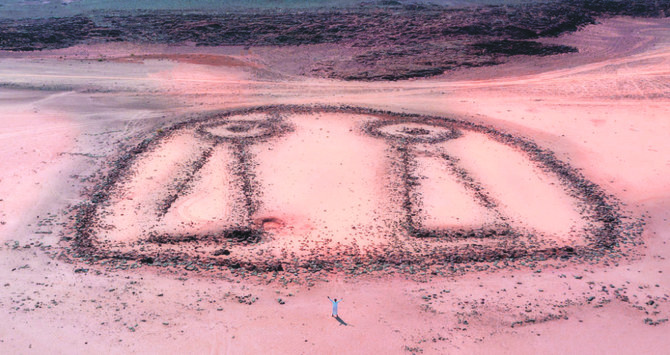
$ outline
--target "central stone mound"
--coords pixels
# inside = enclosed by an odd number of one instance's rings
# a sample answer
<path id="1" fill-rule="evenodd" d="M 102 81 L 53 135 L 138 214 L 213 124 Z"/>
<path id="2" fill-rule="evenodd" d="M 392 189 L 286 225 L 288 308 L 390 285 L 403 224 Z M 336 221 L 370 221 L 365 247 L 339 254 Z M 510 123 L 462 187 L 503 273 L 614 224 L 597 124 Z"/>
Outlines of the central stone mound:
<path id="1" fill-rule="evenodd" d="M 529 141 L 466 122 L 443 118 L 396 114 L 357 108 L 279 106 L 216 114 L 179 124 L 125 154 L 86 208 L 81 208 L 74 245 L 79 254 L 99 258 L 122 257 L 158 263 L 177 260 L 259 270 L 277 270 L 284 267 L 338 269 L 351 264 L 380 265 L 393 264 L 443 265 L 471 261 L 491 261 L 537 255 L 566 258 L 609 249 L 620 234 L 618 216 L 597 187 Z"/>

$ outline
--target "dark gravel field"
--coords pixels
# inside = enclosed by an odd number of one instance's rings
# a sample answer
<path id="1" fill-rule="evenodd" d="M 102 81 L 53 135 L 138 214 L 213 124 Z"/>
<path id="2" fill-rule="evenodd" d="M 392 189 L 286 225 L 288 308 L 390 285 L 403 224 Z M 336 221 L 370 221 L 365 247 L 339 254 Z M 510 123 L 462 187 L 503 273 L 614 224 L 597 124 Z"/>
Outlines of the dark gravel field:
<path id="1" fill-rule="evenodd" d="M 437 5 L 405 4 L 394 1 L 382 1 L 354 7 L 304 10 L 287 9 L 223 12 L 142 10 L 106 12 L 97 11 L 75 16 L 32 19 L 0 19 L 0 49 L 8 51 L 35 51 L 70 47 L 82 43 L 121 42 L 171 44 L 194 43 L 198 46 L 277 46 L 281 47 L 325 44 L 353 54 L 336 58 L 316 59 L 303 74 L 348 80 L 397 80 L 438 75 L 457 68 L 493 65 L 504 62 L 508 57 L 518 55 L 545 56 L 579 51 L 573 46 L 545 44 L 542 39 L 576 31 L 605 17 L 622 15 L 652 17 L 666 17 L 670 12 L 670 2 L 646 0 L 623 1 L 605 0 L 593 1 L 572 0 L 561 2 L 537 3 L 522 5 L 487 5 L 456 8 Z"/>

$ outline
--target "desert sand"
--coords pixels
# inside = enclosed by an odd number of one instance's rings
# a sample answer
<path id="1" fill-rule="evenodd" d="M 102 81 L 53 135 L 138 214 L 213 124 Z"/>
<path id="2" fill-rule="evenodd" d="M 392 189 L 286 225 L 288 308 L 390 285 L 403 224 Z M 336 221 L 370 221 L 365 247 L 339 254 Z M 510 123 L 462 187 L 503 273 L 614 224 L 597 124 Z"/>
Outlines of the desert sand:
<path id="1" fill-rule="evenodd" d="M 37 52 L 0 52 L 0 90 L 2 157 L 0 173 L 0 315 L 0 350 L 4 353 L 380 353 L 625 353 L 664 353 L 668 350 L 670 202 L 670 20 L 616 17 L 549 41 L 576 46 L 580 52 L 535 58 L 518 56 L 499 66 L 463 69 L 432 78 L 390 82 L 349 82 L 289 75 L 264 64 L 263 51 L 166 45 L 94 44 Z M 522 142 L 535 144 L 602 192 L 621 220 L 612 249 L 595 249 L 590 233 L 608 223 L 593 218 L 597 205 L 586 204 L 573 185 L 521 147 Z M 528 240 L 529 255 L 442 263 L 427 257 L 413 263 L 383 263 L 374 251 L 391 249 L 409 255 L 451 255 L 466 247 L 480 255 Z M 115 162 L 146 142 L 150 148 L 136 154 L 92 211 L 90 247 L 84 250 L 77 243 L 76 215 L 114 172 Z M 511 235 L 460 239 L 451 233 L 457 230 L 512 230 Z M 216 232 L 260 230 L 260 240 L 217 239 Z M 340 319 L 331 319 L 327 296 L 341 298 Z M 537 253 L 546 248 L 576 248 L 575 255 Z M 387 121 L 377 132 L 366 125 Z M 517 139 L 514 144 L 495 138 L 504 135 Z M 435 232 L 437 237 L 420 238 L 424 230 Z M 323 262 L 314 269 L 303 261 Z M 165 256 L 182 253 L 176 262 Z"/>

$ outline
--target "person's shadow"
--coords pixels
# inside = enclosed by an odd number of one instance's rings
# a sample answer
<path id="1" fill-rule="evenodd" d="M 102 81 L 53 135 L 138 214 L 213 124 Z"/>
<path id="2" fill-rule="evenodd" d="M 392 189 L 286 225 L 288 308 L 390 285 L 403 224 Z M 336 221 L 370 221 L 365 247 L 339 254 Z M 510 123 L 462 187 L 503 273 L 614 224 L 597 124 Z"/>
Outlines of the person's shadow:
<path id="1" fill-rule="evenodd" d="M 339 315 L 335 317 L 334 317 L 340 324 L 341 325 L 348 326 L 349 324 L 347 323 L 339 317 Z"/>

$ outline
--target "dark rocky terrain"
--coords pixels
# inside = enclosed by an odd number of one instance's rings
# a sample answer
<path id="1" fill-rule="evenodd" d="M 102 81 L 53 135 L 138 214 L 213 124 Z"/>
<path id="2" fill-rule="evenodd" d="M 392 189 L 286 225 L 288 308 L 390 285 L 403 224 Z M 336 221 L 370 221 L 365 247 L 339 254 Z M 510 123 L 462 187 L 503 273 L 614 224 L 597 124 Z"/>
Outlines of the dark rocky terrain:
<path id="1" fill-rule="evenodd" d="M 313 63 L 305 74 L 349 80 L 394 80 L 437 75 L 454 68 L 495 65 L 514 55 L 544 56 L 578 51 L 574 47 L 541 43 L 542 38 L 557 36 L 596 22 L 598 18 L 618 15 L 664 17 L 670 14 L 670 1 L 639 0 L 629 1 L 601 0 L 597 1 L 571 0 L 566 2 L 511 6 L 482 6 L 456 9 L 434 5 L 405 5 L 395 2 L 382 2 L 357 8 L 299 11 L 204 13 L 193 12 L 183 13 L 161 11 L 139 12 L 95 13 L 70 17 L 39 19 L 0 20 L 0 49 L 12 51 L 33 51 L 68 47 L 80 43 L 124 41 L 138 43 L 160 43 L 167 44 L 194 43 L 199 46 L 296 46 L 318 44 L 329 44 L 347 49 L 352 55 Z"/>

